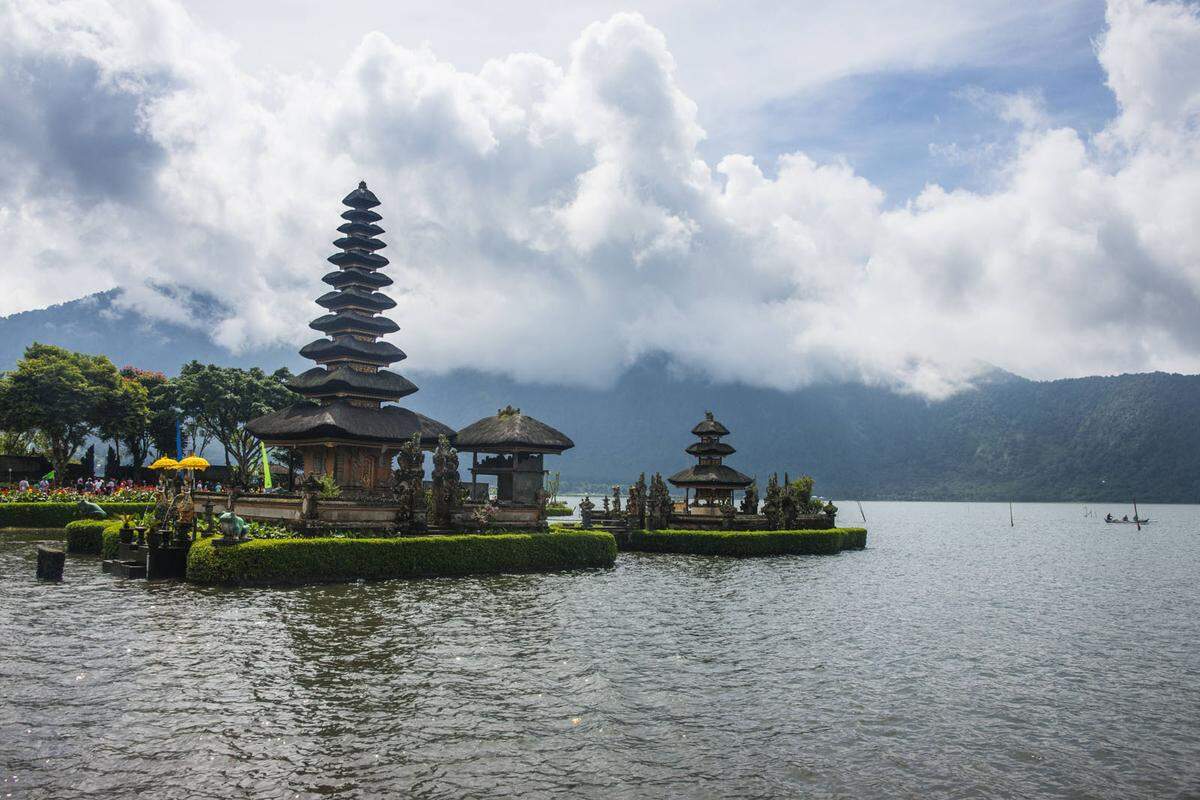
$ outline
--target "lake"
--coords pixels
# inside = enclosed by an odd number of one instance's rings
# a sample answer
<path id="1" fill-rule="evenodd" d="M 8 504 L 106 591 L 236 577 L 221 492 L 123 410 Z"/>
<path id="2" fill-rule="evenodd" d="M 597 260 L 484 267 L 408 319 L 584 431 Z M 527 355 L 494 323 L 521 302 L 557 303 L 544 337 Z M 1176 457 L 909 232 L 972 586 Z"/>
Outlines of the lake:
<path id="1" fill-rule="evenodd" d="M 571 797 L 594 798 L 953 797 L 1200 797 L 1200 506 L 1146 506 L 1147 528 L 1103 524 L 1112 506 L 1016 505 L 1011 528 L 1007 504 L 865 503 L 869 548 L 836 555 L 745 560 L 623 553 L 611 571 L 390 582 L 280 590 L 220 590 L 112 579 L 89 557 L 71 557 L 62 585 L 35 584 L 33 543 L 0 540 L 0 768 L 0 795 L 27 798 L 146 797 Z M 856 504 L 842 501 L 842 524 L 860 520 Z"/>

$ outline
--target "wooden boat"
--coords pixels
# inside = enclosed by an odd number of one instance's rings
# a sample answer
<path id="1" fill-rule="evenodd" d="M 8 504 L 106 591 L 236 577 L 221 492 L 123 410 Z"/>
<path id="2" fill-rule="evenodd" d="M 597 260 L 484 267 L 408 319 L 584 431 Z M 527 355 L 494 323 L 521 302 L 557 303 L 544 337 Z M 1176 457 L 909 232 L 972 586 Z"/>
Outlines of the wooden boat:
<path id="1" fill-rule="evenodd" d="M 1150 519 L 1133 519 L 1129 520 L 1121 519 L 1105 519 L 1106 524 L 1125 524 L 1146 525 L 1150 523 Z"/>

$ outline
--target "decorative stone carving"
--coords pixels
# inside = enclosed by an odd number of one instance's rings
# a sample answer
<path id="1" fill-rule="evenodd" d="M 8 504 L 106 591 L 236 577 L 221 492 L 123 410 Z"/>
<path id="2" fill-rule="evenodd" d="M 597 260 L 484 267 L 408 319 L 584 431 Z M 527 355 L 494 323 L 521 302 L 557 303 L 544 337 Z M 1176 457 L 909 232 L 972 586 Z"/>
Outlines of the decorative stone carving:
<path id="1" fill-rule="evenodd" d="M 756 482 L 752 482 L 745 491 L 740 507 L 741 514 L 758 514 L 758 492 Z"/>
<path id="2" fill-rule="evenodd" d="M 425 497 L 424 484 L 424 452 L 422 448 L 419 433 L 415 433 L 412 437 L 404 443 L 398 457 L 399 468 L 397 468 L 393 489 L 401 508 L 397 515 L 397 525 L 401 530 L 414 531 L 422 529 L 424 525 Z"/>
<path id="3" fill-rule="evenodd" d="M 440 436 L 437 448 L 434 453 L 434 469 L 432 479 L 433 485 L 434 517 L 438 526 L 444 528 L 450 528 L 454 510 L 461 504 L 459 468 L 457 451 L 450 445 L 447 436 Z"/>
<path id="4" fill-rule="evenodd" d="M 672 511 L 672 503 L 666 483 L 660 473 L 655 473 L 651 481 L 647 503 L 647 528 L 653 530 L 669 528 Z"/>

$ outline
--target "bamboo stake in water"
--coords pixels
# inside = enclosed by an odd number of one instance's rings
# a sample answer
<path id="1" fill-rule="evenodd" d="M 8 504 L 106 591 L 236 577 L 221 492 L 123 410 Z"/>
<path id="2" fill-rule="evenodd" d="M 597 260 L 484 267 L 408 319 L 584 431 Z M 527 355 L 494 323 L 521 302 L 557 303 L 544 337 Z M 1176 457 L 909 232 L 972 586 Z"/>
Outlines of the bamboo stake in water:
<path id="1" fill-rule="evenodd" d="M 1015 523 L 1013 517 L 1013 512 L 1012 503 L 1011 500 L 1009 504 L 1010 514 L 1010 527 L 1015 527 Z"/>
<path id="2" fill-rule="evenodd" d="M 1136 499 L 1135 497 L 1133 500 L 1133 504 L 1135 512 L 1135 522 L 1137 530 L 1140 531 L 1140 522 Z"/>
<path id="3" fill-rule="evenodd" d="M 858 505 L 863 522 L 866 522 L 865 514 L 862 507 L 861 501 L 856 501 Z"/>

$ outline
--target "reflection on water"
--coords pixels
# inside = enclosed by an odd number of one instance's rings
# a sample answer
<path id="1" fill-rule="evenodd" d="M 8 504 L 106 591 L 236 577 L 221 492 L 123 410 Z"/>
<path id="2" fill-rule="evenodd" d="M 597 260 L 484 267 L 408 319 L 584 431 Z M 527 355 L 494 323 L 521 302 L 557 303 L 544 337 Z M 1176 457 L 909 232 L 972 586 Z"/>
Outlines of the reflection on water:
<path id="1" fill-rule="evenodd" d="M 0 792 L 18 797 L 368 797 L 402 794 L 417 797 L 899 797 L 1170 797 L 1200 793 L 1200 592 L 1196 587 L 1200 507 L 1147 507 L 1151 527 L 1107 526 L 1075 505 L 1018 506 L 1010 529 L 1007 505 L 863 503 L 872 530 L 868 550 L 827 557 L 739 560 L 623 554 L 613 570 L 550 575 L 390 582 L 282 590 L 223 590 L 113 580 L 92 559 L 72 558 L 62 585 L 36 585 L 32 543 L 0 541 L 0 680 L 5 696 L 0 715 Z"/>

